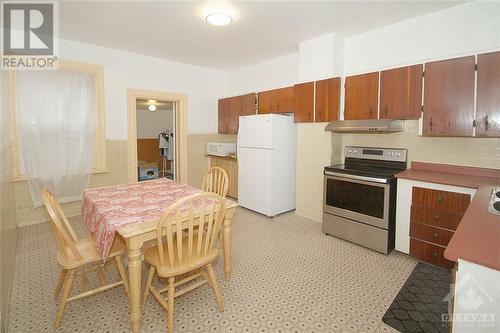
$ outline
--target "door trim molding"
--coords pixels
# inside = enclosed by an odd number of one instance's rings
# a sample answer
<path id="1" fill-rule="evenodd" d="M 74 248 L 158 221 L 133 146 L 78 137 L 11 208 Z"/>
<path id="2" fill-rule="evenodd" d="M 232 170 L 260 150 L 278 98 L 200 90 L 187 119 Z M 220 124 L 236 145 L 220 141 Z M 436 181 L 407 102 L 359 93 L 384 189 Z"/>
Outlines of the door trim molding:
<path id="1" fill-rule="evenodd" d="M 158 91 L 134 89 L 127 89 L 128 127 L 127 149 L 128 169 L 128 181 L 132 183 L 138 181 L 137 170 L 138 165 L 137 156 L 137 132 L 136 99 L 152 99 L 173 102 L 175 105 L 176 116 L 175 117 L 175 140 L 176 158 L 174 162 L 176 173 L 176 181 L 187 184 L 187 96 L 183 94 Z"/>

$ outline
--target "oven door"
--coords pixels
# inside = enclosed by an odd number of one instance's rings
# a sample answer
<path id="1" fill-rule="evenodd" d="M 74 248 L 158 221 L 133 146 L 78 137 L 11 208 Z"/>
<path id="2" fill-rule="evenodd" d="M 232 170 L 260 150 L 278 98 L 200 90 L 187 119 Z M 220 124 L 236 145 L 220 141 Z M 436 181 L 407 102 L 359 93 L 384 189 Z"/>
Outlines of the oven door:
<path id="1" fill-rule="evenodd" d="M 389 208 L 390 184 L 387 184 L 384 179 L 378 179 L 366 177 L 344 174 L 340 174 L 326 171 L 324 178 L 324 204 L 323 209 L 325 213 L 334 214 L 349 219 L 368 224 L 384 229 L 388 229 L 389 219 Z"/>

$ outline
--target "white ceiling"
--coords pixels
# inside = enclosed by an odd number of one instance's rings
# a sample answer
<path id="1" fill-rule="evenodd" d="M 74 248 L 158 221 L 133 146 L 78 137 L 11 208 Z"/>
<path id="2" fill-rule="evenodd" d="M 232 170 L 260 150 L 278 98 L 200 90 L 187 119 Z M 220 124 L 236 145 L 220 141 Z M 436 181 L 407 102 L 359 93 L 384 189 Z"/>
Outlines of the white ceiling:
<path id="1" fill-rule="evenodd" d="M 216 27 L 208 25 L 203 18 L 208 2 L 185 1 L 181 2 L 149 1 L 98 1 L 92 2 L 74 1 L 60 3 L 60 37 L 67 39 L 109 47 L 170 60 L 224 70 L 231 70 L 289 54 L 297 51 L 300 42 L 331 32 L 335 32 L 350 35 L 366 31 L 459 4 L 464 1 L 244 1 L 232 2 L 234 22 L 227 27 Z"/>

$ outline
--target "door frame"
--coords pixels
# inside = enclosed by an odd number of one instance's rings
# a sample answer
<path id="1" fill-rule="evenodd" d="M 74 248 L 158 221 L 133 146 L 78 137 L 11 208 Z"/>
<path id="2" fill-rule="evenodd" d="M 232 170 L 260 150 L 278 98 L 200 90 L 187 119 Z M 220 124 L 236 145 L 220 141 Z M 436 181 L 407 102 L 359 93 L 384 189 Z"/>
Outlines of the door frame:
<path id="1" fill-rule="evenodd" d="M 138 166 L 137 153 L 137 124 L 136 99 L 150 99 L 166 101 L 174 103 L 175 119 L 175 158 L 174 162 L 176 175 L 176 181 L 183 183 L 187 183 L 187 96 L 183 94 L 158 91 L 134 89 L 127 89 L 128 126 L 128 138 L 127 142 L 128 158 L 128 181 L 131 183 L 138 182 L 137 170 Z"/>

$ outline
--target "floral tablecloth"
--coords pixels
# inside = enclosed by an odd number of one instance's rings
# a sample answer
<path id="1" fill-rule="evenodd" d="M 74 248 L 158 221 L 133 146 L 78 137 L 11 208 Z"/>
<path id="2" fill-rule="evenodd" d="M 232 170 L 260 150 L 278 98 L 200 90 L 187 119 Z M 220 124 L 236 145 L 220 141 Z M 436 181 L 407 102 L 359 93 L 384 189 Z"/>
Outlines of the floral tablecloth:
<path id="1" fill-rule="evenodd" d="M 116 231 L 125 226 L 135 223 L 140 223 L 158 220 L 169 206 L 182 198 L 202 191 L 188 185 L 179 183 L 166 178 L 161 178 L 155 180 L 97 188 L 86 189 L 83 193 L 82 208 L 82 214 L 84 221 L 95 237 L 99 254 L 105 261 L 111 248 Z"/>

